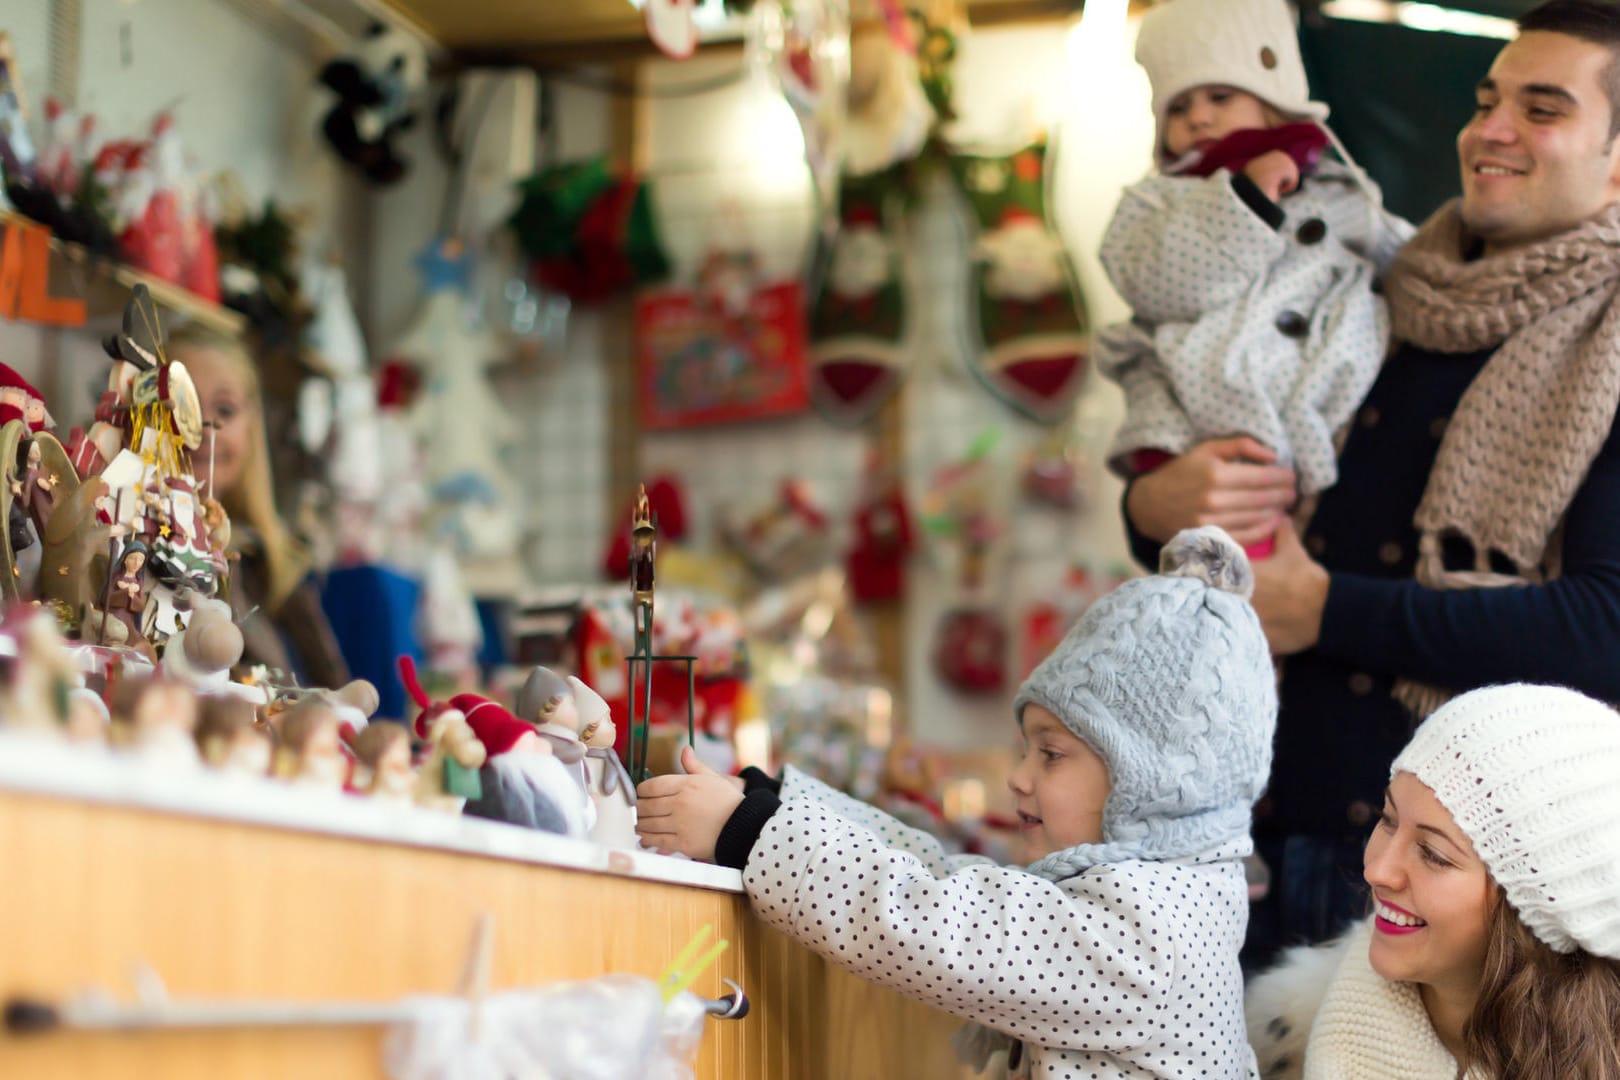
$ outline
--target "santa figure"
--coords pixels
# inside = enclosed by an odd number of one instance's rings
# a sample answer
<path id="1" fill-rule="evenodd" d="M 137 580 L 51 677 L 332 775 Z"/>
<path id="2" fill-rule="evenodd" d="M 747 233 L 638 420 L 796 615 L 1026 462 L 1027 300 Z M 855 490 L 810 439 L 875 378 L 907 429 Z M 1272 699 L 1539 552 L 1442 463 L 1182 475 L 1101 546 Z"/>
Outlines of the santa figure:
<path id="1" fill-rule="evenodd" d="M 869 483 L 854 518 L 854 542 L 846 558 L 847 575 L 853 596 L 859 602 L 883 602 L 901 599 L 905 585 L 905 564 L 914 546 L 912 524 L 902 488 L 893 471 L 875 460 L 868 465 Z"/>
<path id="2" fill-rule="evenodd" d="M 0 427 L 13 420 L 23 420 L 32 434 L 54 426 L 41 394 L 13 369 L 0 363 Z"/>
<path id="3" fill-rule="evenodd" d="M 1051 232 L 1028 210 L 1016 206 L 1007 208 L 998 227 L 981 238 L 976 247 L 976 256 L 986 261 L 985 288 L 992 297 L 1033 303 L 1055 294 L 1061 295 L 1066 285 L 1064 265 L 1065 250 L 1060 239 Z"/>
<path id="4" fill-rule="evenodd" d="M 846 213 L 836 240 L 828 281 L 831 292 L 841 300 L 858 302 L 872 297 L 893 278 L 894 244 L 881 230 L 879 217 L 875 206 L 859 205 L 850 208 Z"/>
<path id="5" fill-rule="evenodd" d="M 37 174 L 43 184 L 58 195 L 71 198 L 77 191 L 79 184 L 80 158 L 76 156 L 78 122 L 72 111 L 65 108 L 57 97 L 46 97 L 44 104 L 46 123 L 46 136 L 36 161 Z"/>

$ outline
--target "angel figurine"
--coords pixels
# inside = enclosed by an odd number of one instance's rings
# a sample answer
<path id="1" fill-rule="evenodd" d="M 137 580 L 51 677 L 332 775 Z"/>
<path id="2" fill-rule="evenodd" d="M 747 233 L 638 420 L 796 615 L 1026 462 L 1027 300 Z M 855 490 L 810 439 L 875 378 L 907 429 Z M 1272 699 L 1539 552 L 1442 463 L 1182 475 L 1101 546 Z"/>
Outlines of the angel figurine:
<path id="1" fill-rule="evenodd" d="M 39 534 L 43 535 L 48 525 L 61 481 L 60 477 L 49 472 L 43 463 L 42 445 L 36 438 L 30 437 L 21 442 L 23 461 L 22 475 L 10 481 L 13 497 L 33 521 Z"/>

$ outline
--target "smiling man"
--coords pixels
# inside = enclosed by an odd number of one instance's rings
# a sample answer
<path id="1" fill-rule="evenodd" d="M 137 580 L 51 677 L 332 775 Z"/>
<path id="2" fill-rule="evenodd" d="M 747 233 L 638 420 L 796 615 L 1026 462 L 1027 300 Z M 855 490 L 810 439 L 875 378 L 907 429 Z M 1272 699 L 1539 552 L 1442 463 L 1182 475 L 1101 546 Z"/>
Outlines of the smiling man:
<path id="1" fill-rule="evenodd" d="M 1477 87 L 1476 113 L 1457 138 L 1463 195 L 1439 210 L 1404 249 L 1385 282 L 1397 343 L 1344 441 L 1338 484 L 1324 494 L 1302 538 L 1286 522 L 1294 497 L 1292 475 L 1230 439 L 1207 443 L 1131 484 L 1124 504 L 1138 558 L 1153 566 L 1159 541 L 1185 526 L 1214 523 L 1235 532 L 1279 524 L 1276 554 L 1256 564 L 1255 606 L 1283 666 L 1277 748 L 1267 810 L 1256 824 L 1276 880 L 1271 907 L 1252 919 L 1254 960 L 1280 941 L 1321 939 L 1366 909 L 1359 886 L 1363 843 L 1378 815 L 1390 762 L 1417 722 L 1453 694 L 1488 684 L 1517 680 L 1568 685 L 1610 702 L 1620 700 L 1620 443 L 1612 436 L 1620 386 L 1620 6 L 1595 0 L 1553 0 L 1527 15 Z"/>

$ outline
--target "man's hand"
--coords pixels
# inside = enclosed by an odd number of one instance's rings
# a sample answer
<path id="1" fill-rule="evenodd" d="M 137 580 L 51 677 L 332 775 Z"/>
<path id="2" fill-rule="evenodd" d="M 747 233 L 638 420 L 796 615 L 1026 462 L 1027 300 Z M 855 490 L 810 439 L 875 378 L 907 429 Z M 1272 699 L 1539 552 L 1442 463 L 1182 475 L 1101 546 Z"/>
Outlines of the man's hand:
<path id="1" fill-rule="evenodd" d="M 1253 562 L 1255 585 L 1252 601 L 1274 655 L 1285 656 L 1307 650 L 1318 643 L 1330 579 L 1327 570 L 1310 558 L 1303 547 L 1291 521 L 1285 518 L 1276 530 L 1274 551 L 1271 557 Z"/>
<path id="2" fill-rule="evenodd" d="M 1297 188 L 1299 181 L 1299 169 L 1292 157 L 1282 150 L 1272 150 L 1258 156 L 1244 166 L 1243 173 L 1274 203 Z"/>
<path id="3" fill-rule="evenodd" d="M 1242 546 L 1254 545 L 1272 536 L 1296 499 L 1296 477 L 1291 469 L 1276 465 L 1276 453 L 1250 437 L 1233 437 L 1208 441 L 1135 480 L 1131 485 L 1124 509 L 1138 531 L 1163 544 L 1183 529 L 1213 524 L 1223 528 Z"/>
<path id="4" fill-rule="evenodd" d="M 637 820 L 636 831 L 643 844 L 661 851 L 684 854 L 697 859 L 713 861 L 719 834 L 743 799 L 743 783 L 740 778 L 725 776 L 705 766 L 689 746 L 682 750 L 681 765 L 688 775 L 655 777 L 643 782 L 638 788 Z"/>

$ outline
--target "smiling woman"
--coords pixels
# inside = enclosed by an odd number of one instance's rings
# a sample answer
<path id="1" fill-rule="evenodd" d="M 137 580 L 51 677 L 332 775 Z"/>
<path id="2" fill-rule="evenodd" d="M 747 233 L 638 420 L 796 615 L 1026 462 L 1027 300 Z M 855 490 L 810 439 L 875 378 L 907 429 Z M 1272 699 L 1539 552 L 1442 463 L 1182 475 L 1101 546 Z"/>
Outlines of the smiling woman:
<path id="1" fill-rule="evenodd" d="M 1363 1076 L 1485 1080 L 1620 1077 L 1620 865 L 1620 796 L 1612 782 L 1620 770 L 1620 718 L 1607 706 L 1570 690 L 1511 684 L 1465 694 L 1432 715 L 1395 762 L 1380 824 L 1366 847 L 1365 876 L 1372 891 L 1373 917 L 1340 943 L 1294 956 L 1285 966 L 1258 979 L 1249 992 L 1247 1019 L 1266 1080 Z"/>

